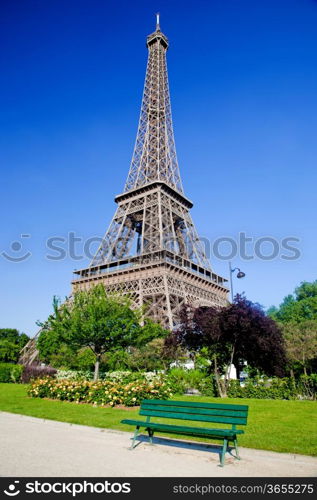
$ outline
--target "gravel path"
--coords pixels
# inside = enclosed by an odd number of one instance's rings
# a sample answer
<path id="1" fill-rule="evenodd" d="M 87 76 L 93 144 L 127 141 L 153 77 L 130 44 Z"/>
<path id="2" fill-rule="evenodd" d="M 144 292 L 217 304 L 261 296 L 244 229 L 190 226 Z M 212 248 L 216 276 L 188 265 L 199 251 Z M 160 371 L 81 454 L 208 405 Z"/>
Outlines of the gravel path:
<path id="1" fill-rule="evenodd" d="M 1 444 L 0 465 L 0 475 L 5 476 L 72 477 L 140 477 L 144 476 L 213 477 L 317 477 L 317 457 L 278 453 L 244 448 L 240 449 L 242 460 L 238 461 L 227 455 L 225 468 L 219 467 L 219 446 L 202 445 L 183 440 L 179 443 L 169 438 L 156 438 L 152 447 L 145 438 L 133 451 L 128 449 L 132 432 L 114 431 L 41 419 L 4 412 L 0 412 L 0 440 Z"/>

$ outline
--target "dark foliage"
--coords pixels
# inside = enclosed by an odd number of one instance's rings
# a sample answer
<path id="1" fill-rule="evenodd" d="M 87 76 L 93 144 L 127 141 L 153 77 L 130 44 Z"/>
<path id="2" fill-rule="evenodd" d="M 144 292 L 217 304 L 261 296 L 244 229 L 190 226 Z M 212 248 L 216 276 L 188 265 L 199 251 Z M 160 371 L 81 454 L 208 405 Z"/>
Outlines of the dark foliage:
<path id="1" fill-rule="evenodd" d="M 28 365 L 24 366 L 23 372 L 21 378 L 21 382 L 24 383 L 28 383 L 32 379 L 41 378 L 50 376 L 50 377 L 54 376 L 57 372 L 58 371 L 53 368 L 49 366 L 47 366 L 43 367 L 38 365 L 32 364 L 33 365 Z"/>
<path id="2" fill-rule="evenodd" d="M 186 348 L 198 352 L 203 348 L 207 348 L 210 358 L 216 364 L 215 369 L 220 373 L 222 368 L 232 362 L 237 366 L 240 360 L 246 360 L 250 366 L 258 369 L 268 375 L 283 376 L 286 362 L 284 342 L 281 332 L 274 320 L 266 316 L 261 306 L 248 300 L 244 296 L 237 295 L 233 303 L 224 308 L 205 307 L 193 308 L 186 306 L 181 313 L 181 326 L 177 332 L 172 333 L 166 341 L 170 347 L 174 344 L 181 345 Z"/>
<path id="3" fill-rule="evenodd" d="M 258 369 L 268 375 L 283 376 L 286 363 L 285 347 L 282 333 L 277 324 L 270 317 L 266 316 L 261 306 L 253 303 L 242 296 L 237 295 L 233 304 L 226 308 L 220 310 L 220 326 L 221 336 L 225 343 L 235 344 L 234 364 L 237 364 L 239 359 L 244 359 L 253 367 Z"/>

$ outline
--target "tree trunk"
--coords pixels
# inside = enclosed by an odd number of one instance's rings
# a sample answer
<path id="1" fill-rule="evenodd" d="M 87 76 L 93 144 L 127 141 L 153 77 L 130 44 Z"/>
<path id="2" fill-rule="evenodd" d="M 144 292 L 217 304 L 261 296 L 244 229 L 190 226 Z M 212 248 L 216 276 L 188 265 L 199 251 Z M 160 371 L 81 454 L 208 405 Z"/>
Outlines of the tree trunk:
<path id="1" fill-rule="evenodd" d="M 96 354 L 95 368 L 94 373 L 94 381 L 97 381 L 99 378 L 99 370 L 101 354 Z"/>
<path id="2" fill-rule="evenodd" d="M 221 398 L 226 398 L 227 396 L 227 385 L 225 381 L 225 380 L 219 378 L 220 394 Z"/>
<path id="3" fill-rule="evenodd" d="M 226 391 L 226 385 L 221 379 L 218 371 L 217 360 L 216 355 L 214 355 L 214 373 L 216 381 L 218 392 L 221 398 L 223 398 L 227 396 Z"/>
<path id="4" fill-rule="evenodd" d="M 232 349 L 229 363 L 226 368 L 225 373 L 224 384 L 224 389 L 225 395 L 221 397 L 225 397 L 227 396 L 227 392 L 229 388 L 230 384 L 230 373 L 231 367 L 233 363 L 234 356 L 235 350 L 235 343 L 232 347 Z"/>

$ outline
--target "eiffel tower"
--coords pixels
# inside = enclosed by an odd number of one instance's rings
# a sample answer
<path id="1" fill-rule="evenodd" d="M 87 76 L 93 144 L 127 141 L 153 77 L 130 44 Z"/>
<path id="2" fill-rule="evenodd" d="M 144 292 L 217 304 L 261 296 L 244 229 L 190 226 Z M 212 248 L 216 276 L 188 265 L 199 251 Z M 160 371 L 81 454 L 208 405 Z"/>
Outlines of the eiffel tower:
<path id="1" fill-rule="evenodd" d="M 74 271 L 75 277 L 72 282 L 73 292 L 89 288 L 99 283 L 103 283 L 107 291 L 130 295 L 135 305 L 145 306 L 146 314 L 171 330 L 178 321 L 178 313 L 183 304 L 223 306 L 227 303 L 227 280 L 219 276 L 212 271 L 189 212 L 193 204 L 184 194 L 180 176 L 174 139 L 166 58 L 166 53 L 169 45 L 167 37 L 162 33 L 157 15 L 156 30 L 147 37 L 148 58 L 139 125 L 131 165 L 123 193 L 116 196 L 117 209 L 108 229 L 97 251 L 88 268 Z"/>

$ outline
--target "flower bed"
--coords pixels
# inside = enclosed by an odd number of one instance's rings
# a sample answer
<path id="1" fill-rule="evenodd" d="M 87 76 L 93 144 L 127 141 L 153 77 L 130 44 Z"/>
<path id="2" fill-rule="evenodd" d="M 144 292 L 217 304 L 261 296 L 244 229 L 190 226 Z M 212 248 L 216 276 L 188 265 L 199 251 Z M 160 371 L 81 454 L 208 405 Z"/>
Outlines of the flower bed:
<path id="1" fill-rule="evenodd" d="M 162 380 L 163 374 L 158 372 L 142 372 L 120 371 L 113 371 L 111 372 L 99 372 L 99 380 L 110 380 L 114 382 L 122 383 L 126 383 L 138 380 L 142 380 L 146 381 L 151 382 L 156 379 Z M 83 379 L 93 381 L 93 372 L 80 370 L 62 370 L 58 369 L 55 378 L 60 380 L 65 379 L 78 381 Z"/>
<path id="2" fill-rule="evenodd" d="M 172 396 L 172 392 L 168 384 L 158 380 L 150 382 L 144 381 L 138 381 L 127 383 L 120 383 L 108 380 L 95 382 L 82 380 L 77 381 L 73 380 L 58 380 L 49 378 L 33 380 L 28 391 L 28 395 L 33 397 L 57 399 L 69 401 L 73 401 L 77 403 L 84 402 L 102 406 L 107 405 L 114 406 L 118 405 L 131 406 L 136 406 L 140 404 L 143 399 L 167 399 Z"/>

